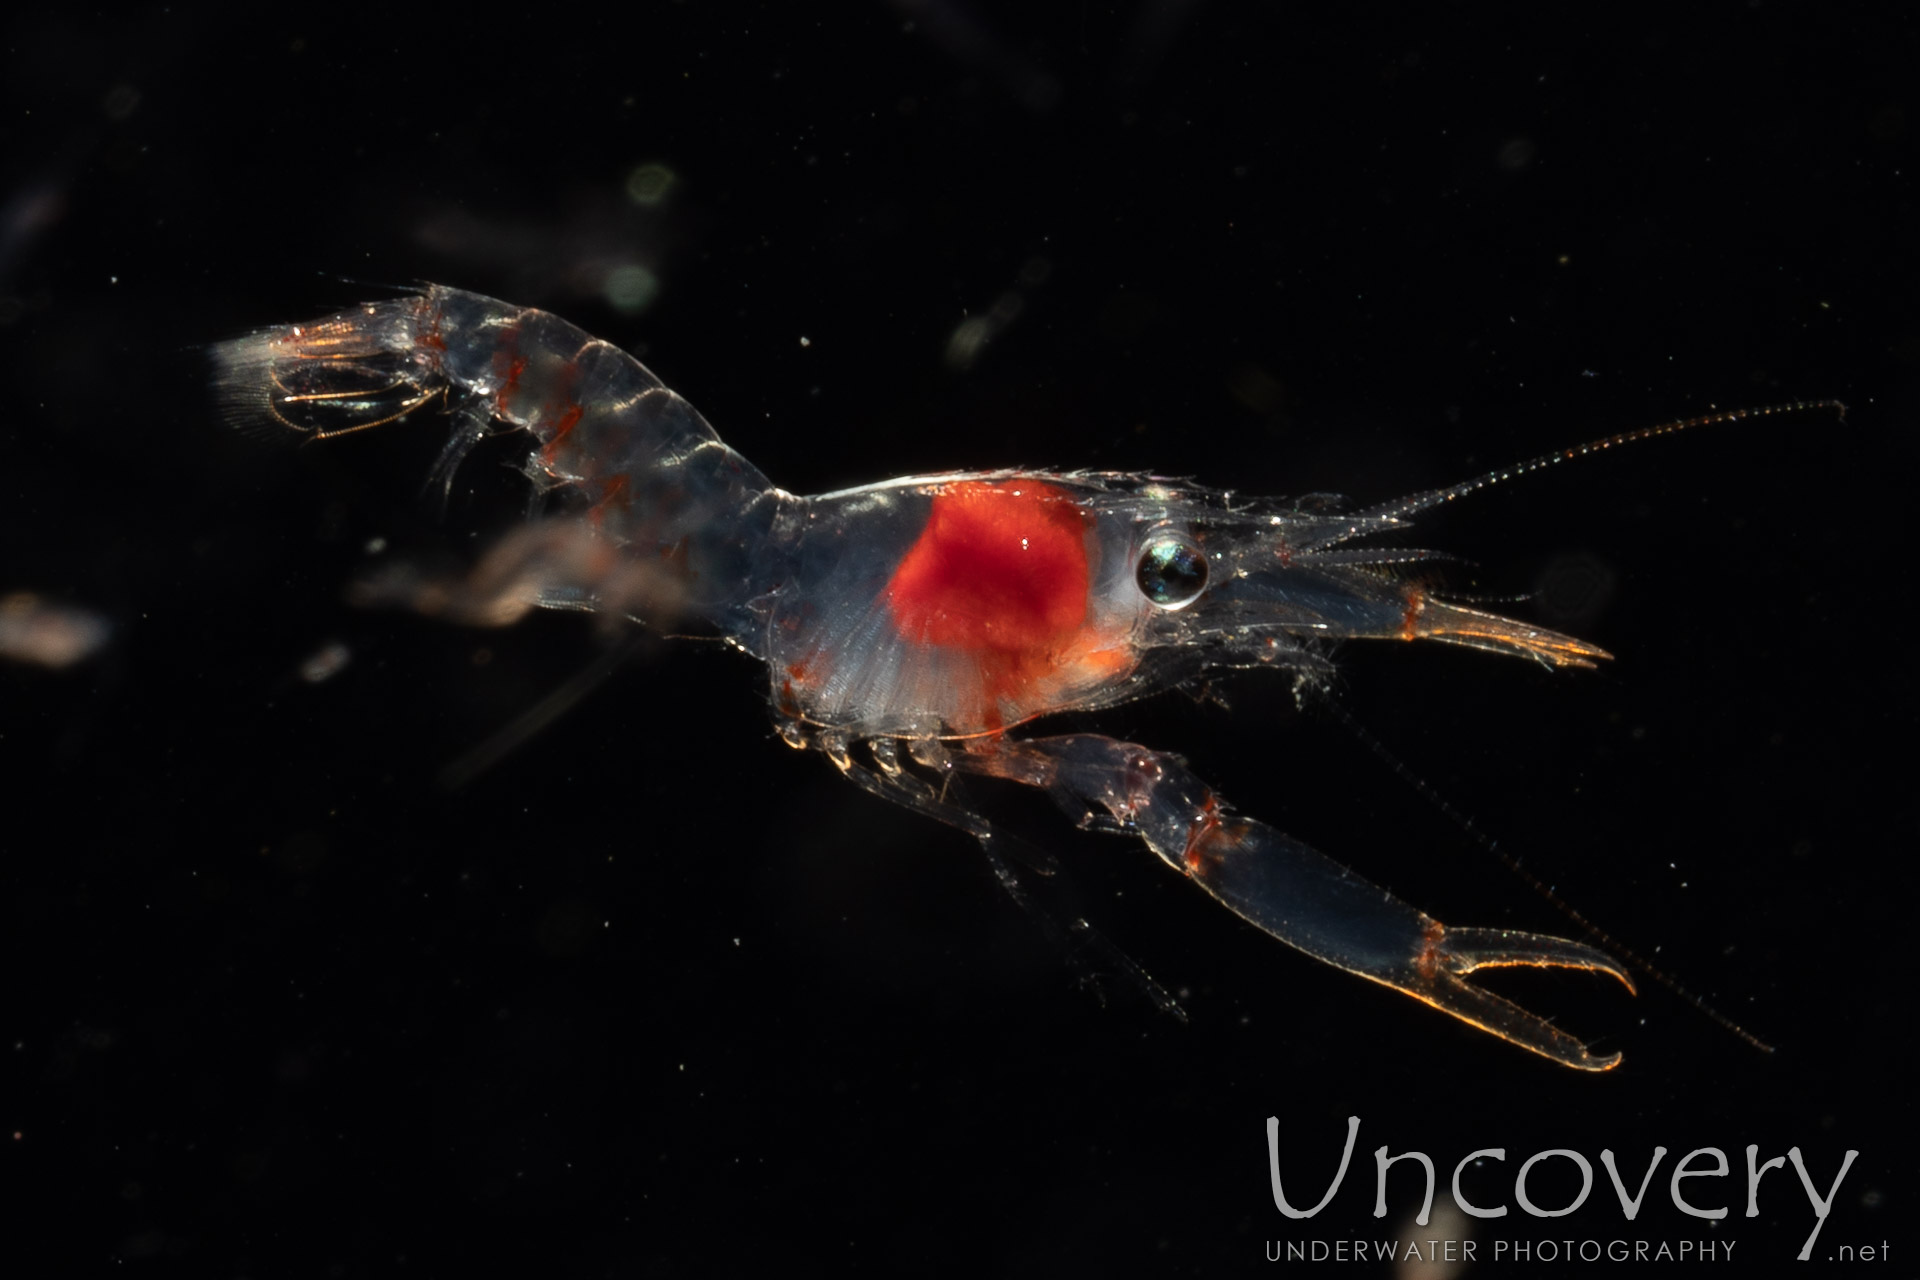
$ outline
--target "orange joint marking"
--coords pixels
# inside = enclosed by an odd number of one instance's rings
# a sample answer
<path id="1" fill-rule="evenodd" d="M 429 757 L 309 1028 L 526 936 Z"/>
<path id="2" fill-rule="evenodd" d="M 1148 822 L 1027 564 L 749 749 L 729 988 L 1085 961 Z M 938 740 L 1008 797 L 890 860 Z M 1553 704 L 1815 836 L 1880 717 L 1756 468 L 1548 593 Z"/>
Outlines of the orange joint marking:
<path id="1" fill-rule="evenodd" d="M 442 331 L 444 316 L 440 309 L 431 305 L 427 297 L 423 296 L 420 302 L 420 312 L 430 312 L 430 318 L 425 329 L 417 338 L 417 344 L 444 354 L 447 349 L 447 343 Z"/>
<path id="2" fill-rule="evenodd" d="M 1198 815 L 1190 826 L 1183 859 L 1186 871 L 1191 876 L 1198 877 L 1209 862 L 1219 862 L 1219 853 L 1208 851 L 1206 847 L 1218 837 L 1223 828 L 1218 801 L 1214 793 L 1209 791 Z"/>
<path id="3" fill-rule="evenodd" d="M 1409 587 L 1401 624 L 1400 638 L 1409 641 L 1419 638 L 1422 633 L 1418 629 L 1419 620 L 1424 612 L 1428 598 L 1426 593 L 1418 587 Z"/>
<path id="4" fill-rule="evenodd" d="M 1422 937 L 1420 946 L 1414 958 L 1414 968 L 1424 980 L 1431 981 L 1438 975 L 1440 968 L 1441 946 L 1445 933 L 1445 926 L 1437 921 L 1429 920 Z"/>

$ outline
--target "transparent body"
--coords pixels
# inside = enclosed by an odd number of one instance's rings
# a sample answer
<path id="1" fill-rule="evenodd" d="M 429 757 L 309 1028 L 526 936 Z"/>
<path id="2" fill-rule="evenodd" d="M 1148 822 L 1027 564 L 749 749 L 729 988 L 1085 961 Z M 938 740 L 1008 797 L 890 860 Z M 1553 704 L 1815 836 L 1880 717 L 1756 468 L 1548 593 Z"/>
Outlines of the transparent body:
<path id="1" fill-rule="evenodd" d="M 1471 980 L 1480 968 L 1519 966 L 1594 971 L 1633 984 L 1612 956 L 1578 942 L 1528 932 L 1447 927 L 1316 850 L 1233 809 L 1173 754 L 1095 734 L 1036 735 L 1033 724 L 1054 713 L 1111 706 L 1230 668 L 1272 668 L 1308 677 L 1326 669 L 1329 642 L 1351 639 L 1432 640 L 1525 656 L 1553 666 L 1591 666 L 1607 654 L 1572 637 L 1439 598 L 1395 571 L 1431 554 L 1365 545 L 1423 510 L 1540 466 L 1731 413 L 1627 433 L 1358 513 L 1238 495 L 1135 473 L 989 471 L 910 477 L 808 498 L 780 490 L 636 360 L 553 315 L 438 285 L 417 294 L 243 337 L 217 348 L 221 394 L 237 422 L 275 422 L 320 439 L 368 428 L 441 403 L 457 424 L 440 464 L 445 477 L 483 435 L 517 429 L 533 438 L 526 470 L 536 487 L 566 492 L 569 509 L 502 538 L 467 580 L 445 584 L 397 570 L 362 594 L 473 622 L 506 623 L 532 607 L 586 609 L 657 622 L 700 618 L 765 665 L 779 733 L 793 746 L 819 750 L 863 789 L 972 832 L 992 851 L 993 826 L 948 798 L 953 775 L 1000 778 L 1043 789 L 1085 826 L 1131 835 L 1241 918 L 1309 956 L 1396 990 L 1567 1067 L 1601 1071 L 1619 1062 Z"/>

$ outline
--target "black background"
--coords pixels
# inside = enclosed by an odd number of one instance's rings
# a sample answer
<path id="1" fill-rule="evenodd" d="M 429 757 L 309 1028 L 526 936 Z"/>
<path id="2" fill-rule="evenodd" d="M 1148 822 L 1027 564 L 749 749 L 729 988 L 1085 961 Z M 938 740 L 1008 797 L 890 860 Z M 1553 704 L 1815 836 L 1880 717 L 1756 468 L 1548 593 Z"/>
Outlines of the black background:
<path id="1" fill-rule="evenodd" d="M 1572 1217 L 1480 1223 L 1480 1258 L 1500 1239 L 1736 1241 L 1736 1260 L 1792 1257 L 1814 1222 L 1790 1167 L 1744 1218 L 1743 1149 L 1801 1147 L 1823 1190 L 1847 1148 L 1860 1150 L 1815 1253 L 1887 1240 L 1908 1267 L 1912 696 L 1907 511 L 1919 382 L 1912 24 L 1767 5 L 1703 7 L 1653 23 L 1373 10 L 1349 16 L 1167 1 L 1116 5 L 629 6 L 414 18 L 367 8 L 151 9 L 120 22 L 13 17 L 0 81 L 0 354 L 5 376 L 4 580 L 109 617 L 111 647 L 72 670 L 0 669 L 4 771 L 6 1249 L 72 1271 L 129 1262 L 212 1275 L 464 1274 L 485 1263 L 563 1274 L 695 1274 L 812 1258 L 850 1270 L 1014 1274 L 1259 1267 L 1270 1244 L 1413 1235 L 1414 1180 L 1398 1168 L 1387 1220 L 1372 1218 L 1372 1151 L 1508 1149 L 1469 1186 L 1509 1206 L 1518 1163 L 1548 1147 L 1583 1151 L 1599 1183 Z M 482 633 L 341 603 L 376 537 L 395 555 L 471 555 L 524 511 L 508 440 L 471 460 L 443 517 L 420 489 L 443 434 L 431 419 L 307 449 L 227 431 L 212 412 L 204 344 L 338 308 L 423 278 L 548 308 L 640 354 L 779 485 L 804 493 L 955 466 L 1150 468 L 1252 492 L 1390 497 L 1604 433 L 1730 406 L 1836 396 L 1851 409 L 1716 428 L 1564 467 L 1436 514 L 1419 539 L 1469 558 L 1453 578 L 1608 647 L 1616 662 L 1574 675 L 1443 647 L 1349 646 L 1329 698 L 1584 913 L 1780 1050 L 1763 1056 L 1651 983 L 1636 1000 L 1575 974 L 1504 985 L 1626 1062 L 1602 1077 L 1568 1072 L 1288 951 L 1233 920 L 1135 844 L 1077 833 L 1031 797 L 990 799 L 1065 869 L 1044 891 L 1185 997 L 1188 1025 L 1159 1014 L 1123 976 L 1094 984 L 1000 893 L 968 839 L 862 795 L 771 736 L 760 669 L 710 643 L 651 643 L 548 731 L 451 792 L 440 772 L 596 659 L 611 640 L 578 615 Z M 1230 712 L 1173 695 L 1101 715 L 1104 731 L 1183 753 L 1230 798 L 1450 922 L 1578 933 L 1341 728 L 1274 678 L 1229 683 Z M 1281 1117 L 1294 1200 L 1317 1200 L 1351 1114 L 1364 1122 L 1346 1189 L 1312 1222 L 1283 1220 L 1268 1189 L 1264 1120 Z M 1689 1184 L 1718 1226 L 1676 1213 L 1665 1176 L 1682 1153 L 1726 1149 L 1736 1176 Z M 1624 1223 L 1597 1155 L 1611 1148 L 1636 1179 L 1656 1143 L 1670 1149 L 1638 1222 Z M 968 316 L 1002 322 L 970 366 L 947 355 Z M 649 164 L 675 175 L 664 202 L 635 204 L 628 179 Z M 608 301 L 637 267 L 659 286 L 643 308 Z M 300 665 L 332 641 L 351 662 L 319 684 Z"/>

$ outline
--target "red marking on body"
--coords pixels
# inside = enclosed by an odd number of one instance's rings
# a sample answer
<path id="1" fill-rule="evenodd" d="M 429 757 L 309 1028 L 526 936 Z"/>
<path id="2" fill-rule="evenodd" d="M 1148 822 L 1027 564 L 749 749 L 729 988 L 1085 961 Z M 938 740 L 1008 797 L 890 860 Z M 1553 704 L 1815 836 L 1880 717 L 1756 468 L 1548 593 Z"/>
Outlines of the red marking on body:
<path id="1" fill-rule="evenodd" d="M 1086 616 L 1089 569 L 1085 541 L 1087 517 L 1067 493 L 1035 480 L 963 481 L 947 486 L 935 497 L 925 529 L 893 574 L 889 587 L 889 602 L 899 631 L 922 643 L 974 651 L 1030 652 L 1069 640 Z"/>
<path id="2" fill-rule="evenodd" d="M 442 332 L 444 317 L 439 307 L 432 305 L 430 294 L 421 296 L 417 314 L 425 317 L 424 329 L 416 336 L 416 344 L 437 352 L 444 354 L 448 348 Z"/>
<path id="3" fill-rule="evenodd" d="M 542 449 L 541 458 L 543 464 L 552 464 L 562 442 L 583 417 L 584 410 L 578 403 L 569 405 L 556 422 L 552 435 Z"/>
<path id="4" fill-rule="evenodd" d="M 528 358 L 517 351 L 520 327 L 517 321 L 501 333 L 492 360 L 493 373 L 501 382 L 495 394 L 496 407 L 502 417 L 508 417 L 509 399 L 517 389 L 519 381 L 528 366 Z"/>
<path id="5" fill-rule="evenodd" d="M 561 477 L 556 467 L 563 442 L 584 417 L 584 407 L 574 398 L 580 370 L 577 358 L 564 364 L 553 378 L 553 394 L 543 409 L 538 423 L 533 424 L 536 436 L 545 435 L 546 439 L 539 456 L 542 467 L 558 478 L 573 479 L 572 475 Z M 576 455 L 569 470 L 586 467 L 590 460 Z"/>
<path id="6" fill-rule="evenodd" d="M 1090 518 L 1068 492 L 1036 480 L 1017 478 L 1000 481 L 959 481 L 944 486 L 934 499 L 926 525 L 891 577 L 886 594 L 895 627 L 909 641 L 965 654 L 978 663 L 987 699 L 975 712 L 974 723 L 993 733 L 1006 727 L 1002 699 L 1021 707 L 1020 717 L 1035 713 L 1031 703 L 1045 698 L 1042 686 L 1061 677 L 1064 670 L 1091 664 L 1102 672 L 1131 663 L 1131 655 L 1117 656 L 1087 632 L 1090 570 L 1087 540 Z"/>
<path id="7" fill-rule="evenodd" d="M 508 411 L 510 398 L 517 388 L 519 380 L 528 365 L 526 356 L 516 356 L 508 363 L 503 382 L 496 395 L 496 402 L 499 410 L 504 416 Z"/>

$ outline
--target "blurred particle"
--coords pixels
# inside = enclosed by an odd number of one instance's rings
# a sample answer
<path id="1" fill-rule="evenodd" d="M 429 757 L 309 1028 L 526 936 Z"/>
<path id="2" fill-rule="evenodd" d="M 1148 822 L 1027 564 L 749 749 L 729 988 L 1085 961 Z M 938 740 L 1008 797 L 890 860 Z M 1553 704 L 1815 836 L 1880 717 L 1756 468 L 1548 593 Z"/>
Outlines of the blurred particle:
<path id="1" fill-rule="evenodd" d="M 944 354 L 945 363 L 951 368 L 962 371 L 971 368 L 989 344 L 1015 322 L 1026 308 L 1027 294 L 1045 283 L 1051 273 L 1050 260 L 1036 256 L 1027 260 L 1017 272 L 1013 285 L 1000 295 L 984 314 L 970 315 L 963 319 L 949 335 Z"/>
<path id="2" fill-rule="evenodd" d="M 1279 412 L 1285 398 L 1285 386 L 1265 370 L 1252 364 L 1243 364 L 1229 378 L 1229 392 L 1241 404 L 1254 412 L 1269 415 Z"/>
<path id="3" fill-rule="evenodd" d="M 410 562 L 391 563 L 354 583 L 347 598 L 359 607 L 399 608 L 479 627 L 510 626 L 541 605 L 560 597 L 585 596 L 612 618 L 643 613 L 656 620 L 677 614 L 683 601 L 683 586 L 669 567 L 627 559 L 587 518 L 547 520 L 523 527 L 501 539 L 470 572 L 450 574 Z"/>
<path id="4" fill-rule="evenodd" d="M 137 88 L 129 84 L 121 83 L 112 87 L 103 100 L 101 108 L 104 115 L 110 120 L 121 121 L 131 116 L 140 104 L 141 94 Z"/>
<path id="5" fill-rule="evenodd" d="M 301 679 L 307 683 L 318 684 L 330 679 L 344 669 L 351 661 L 351 650 L 342 642 L 333 640 L 325 643 L 302 662 L 299 669 Z"/>
<path id="6" fill-rule="evenodd" d="M 670 201 L 644 206 L 632 200 L 625 180 L 562 194 L 550 202 L 552 216 L 536 219 L 498 216 L 464 207 L 448 207 L 427 213 L 416 224 L 415 237 L 423 247 L 457 265 L 462 273 L 477 272 L 496 278 L 526 299 L 583 298 L 610 299 L 627 311 L 644 307 L 658 291 L 658 279 L 648 264 L 659 260 L 670 248 L 667 226 Z"/>
<path id="7" fill-rule="evenodd" d="M 61 219 L 67 208 L 67 182 L 50 176 L 42 176 L 20 185 L 0 203 L 0 280 L 8 275 L 13 264 L 20 259 L 38 238 Z"/>
<path id="8" fill-rule="evenodd" d="M 642 265 L 629 263 L 614 267 L 608 272 L 603 289 L 604 295 L 609 304 L 619 311 L 630 314 L 644 310 L 659 294 L 659 281 L 655 273 Z"/>
<path id="9" fill-rule="evenodd" d="M 104 644 L 112 628 L 103 617 L 82 609 L 50 603 L 29 592 L 15 592 L 0 599 L 0 657 L 58 670 L 87 658 Z"/>
<path id="10" fill-rule="evenodd" d="M 673 171 L 664 164 L 648 163 L 636 167 L 628 176 L 625 187 L 628 196 L 634 203 L 643 207 L 652 207 L 664 201 L 678 180 Z"/>
<path id="11" fill-rule="evenodd" d="M 951 368 L 962 369 L 970 368 L 993 335 L 995 327 L 987 316 L 970 316 L 963 320 L 950 334 L 945 353 L 945 361 Z"/>
<path id="12" fill-rule="evenodd" d="M 1399 1237 L 1407 1246 L 1395 1264 L 1393 1274 L 1397 1277 L 1416 1277 L 1422 1280 L 1448 1280 L 1466 1273 L 1473 1254 L 1474 1224 L 1450 1196 L 1443 1193 L 1434 1201 L 1430 1222 L 1423 1226 L 1413 1220 L 1404 1221 L 1399 1228 Z"/>
<path id="13" fill-rule="evenodd" d="M 1516 172 L 1528 167 L 1536 157 L 1537 147 L 1533 140 L 1523 137 L 1518 137 L 1505 142 L 1496 152 L 1496 164 L 1500 169 L 1510 172 Z"/>

